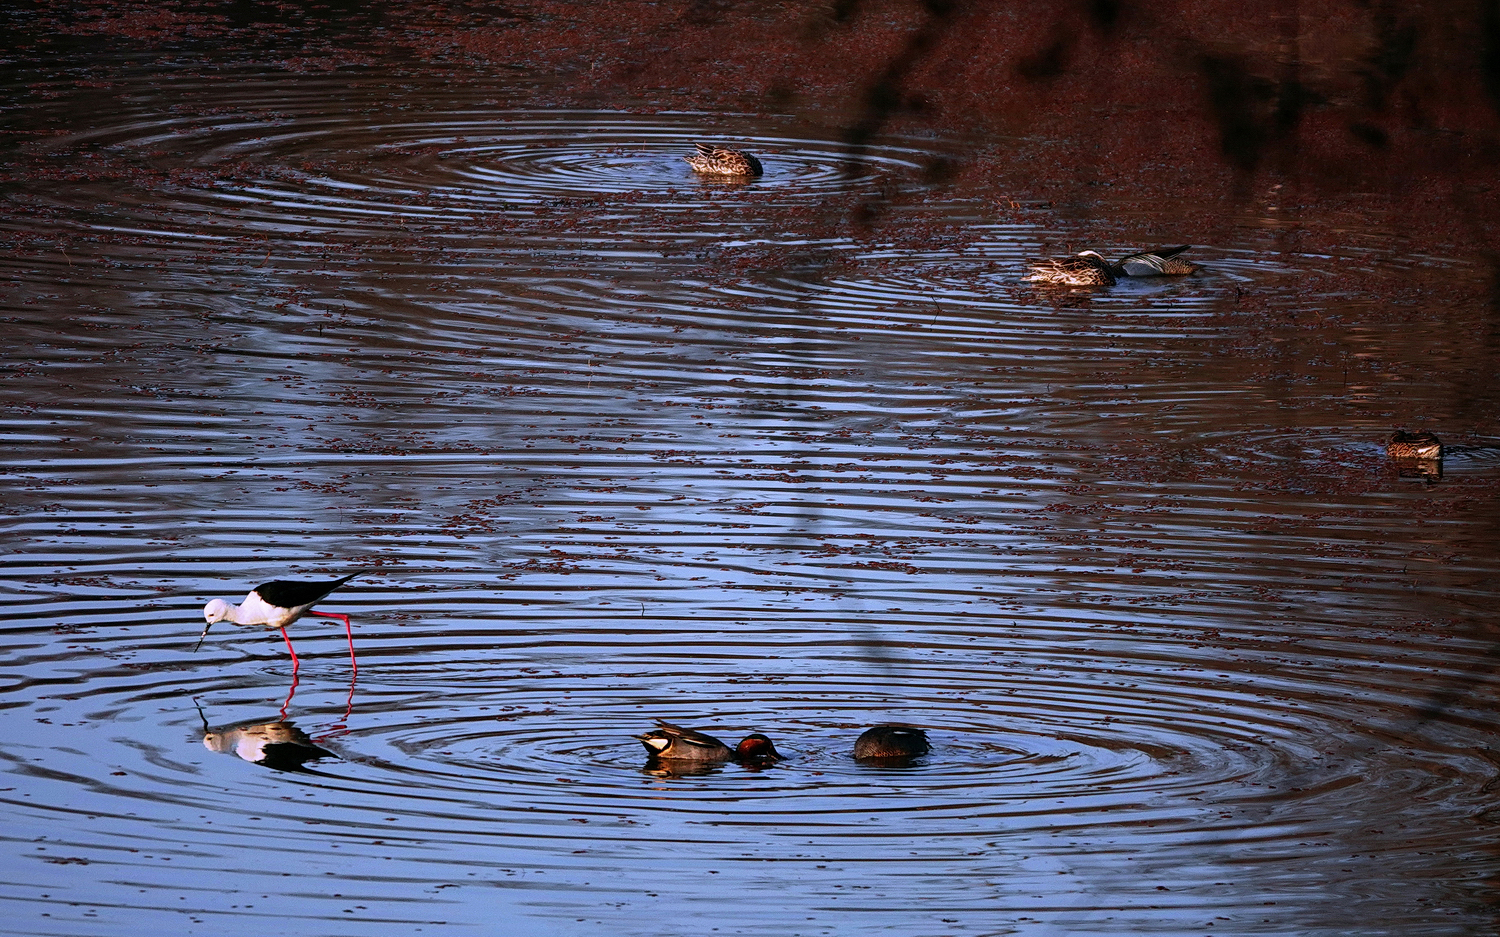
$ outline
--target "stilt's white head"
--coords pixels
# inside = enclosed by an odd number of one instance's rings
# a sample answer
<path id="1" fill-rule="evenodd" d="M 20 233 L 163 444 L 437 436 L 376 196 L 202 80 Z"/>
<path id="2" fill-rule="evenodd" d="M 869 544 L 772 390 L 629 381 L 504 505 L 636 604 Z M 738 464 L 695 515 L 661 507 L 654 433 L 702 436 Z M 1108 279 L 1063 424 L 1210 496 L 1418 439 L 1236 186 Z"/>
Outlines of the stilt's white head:
<path id="1" fill-rule="evenodd" d="M 212 624 L 219 621 L 232 619 L 232 605 L 221 599 L 214 599 L 206 604 L 204 611 L 206 625 L 194 650 L 198 650 L 206 636 Z"/>

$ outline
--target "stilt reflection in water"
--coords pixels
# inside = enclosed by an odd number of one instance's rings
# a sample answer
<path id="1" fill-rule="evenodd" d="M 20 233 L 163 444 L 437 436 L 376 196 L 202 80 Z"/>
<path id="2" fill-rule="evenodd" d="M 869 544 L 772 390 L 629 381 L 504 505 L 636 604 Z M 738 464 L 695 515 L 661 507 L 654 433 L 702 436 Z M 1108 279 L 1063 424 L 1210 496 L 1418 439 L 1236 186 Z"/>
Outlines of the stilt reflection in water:
<path id="1" fill-rule="evenodd" d="M 337 757 L 334 753 L 318 746 L 307 734 L 285 718 L 284 713 L 275 721 L 211 729 L 199 705 L 199 713 L 203 726 L 203 745 L 211 751 L 234 755 L 248 762 L 279 771 L 306 771 L 305 762 Z"/>

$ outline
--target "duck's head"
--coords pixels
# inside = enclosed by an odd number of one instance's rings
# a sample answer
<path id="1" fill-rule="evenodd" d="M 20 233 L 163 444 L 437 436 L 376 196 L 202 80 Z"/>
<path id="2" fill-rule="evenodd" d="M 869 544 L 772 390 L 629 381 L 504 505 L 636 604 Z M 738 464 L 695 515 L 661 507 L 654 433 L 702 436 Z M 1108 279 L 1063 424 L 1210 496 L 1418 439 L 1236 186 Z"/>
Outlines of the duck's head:
<path id="1" fill-rule="evenodd" d="M 772 742 L 766 735 L 759 733 L 753 733 L 740 741 L 736 748 L 736 758 L 743 762 L 760 763 L 769 763 L 783 759 Z"/>
<path id="2" fill-rule="evenodd" d="M 643 744 L 651 755 L 661 754 L 672 745 L 673 740 L 668 734 L 660 730 L 653 730 L 637 737 Z"/>

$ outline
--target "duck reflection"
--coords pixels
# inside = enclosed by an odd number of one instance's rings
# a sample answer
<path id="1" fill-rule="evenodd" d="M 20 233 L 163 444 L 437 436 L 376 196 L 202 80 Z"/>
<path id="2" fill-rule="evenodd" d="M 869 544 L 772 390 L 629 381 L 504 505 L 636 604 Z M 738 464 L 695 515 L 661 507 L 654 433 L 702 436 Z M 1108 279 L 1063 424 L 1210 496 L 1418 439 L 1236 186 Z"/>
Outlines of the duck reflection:
<path id="1" fill-rule="evenodd" d="M 199 706 L 200 719 L 203 723 L 203 745 L 211 751 L 234 755 L 251 763 L 279 771 L 309 771 L 305 766 L 308 761 L 337 757 L 334 753 L 316 745 L 308 735 L 283 717 L 271 722 L 253 723 L 211 730 Z"/>

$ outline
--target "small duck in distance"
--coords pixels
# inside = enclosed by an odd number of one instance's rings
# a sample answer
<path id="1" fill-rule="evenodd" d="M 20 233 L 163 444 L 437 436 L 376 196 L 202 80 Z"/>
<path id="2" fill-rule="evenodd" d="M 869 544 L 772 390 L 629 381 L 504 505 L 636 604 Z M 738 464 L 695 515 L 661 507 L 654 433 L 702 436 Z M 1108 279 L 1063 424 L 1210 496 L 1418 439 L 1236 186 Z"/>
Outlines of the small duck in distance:
<path id="1" fill-rule="evenodd" d="M 1117 263 L 1112 263 L 1094 250 L 1085 250 L 1071 257 L 1055 259 L 1033 263 L 1024 281 L 1069 286 L 1112 286 L 1122 277 L 1185 276 L 1200 270 L 1201 266 L 1182 259 L 1179 255 L 1190 249 L 1190 244 L 1136 252 L 1125 256 Z"/>
<path id="2" fill-rule="evenodd" d="M 857 762 L 889 766 L 901 766 L 920 756 L 929 752 L 931 747 L 925 731 L 913 727 L 898 725 L 879 725 L 871 728 L 862 733 L 855 742 L 853 754 Z"/>
<path id="3" fill-rule="evenodd" d="M 771 740 L 760 732 L 747 735 L 733 750 L 715 737 L 699 731 L 688 729 L 657 719 L 658 728 L 637 736 L 653 759 L 672 762 L 718 763 L 733 759 L 746 765 L 766 765 L 782 759 Z"/>
<path id="4" fill-rule="evenodd" d="M 751 154 L 726 147 L 699 142 L 695 145 L 697 151 L 694 155 L 683 157 L 693 170 L 702 174 L 743 178 L 753 178 L 763 175 L 763 167 L 757 158 Z"/>

